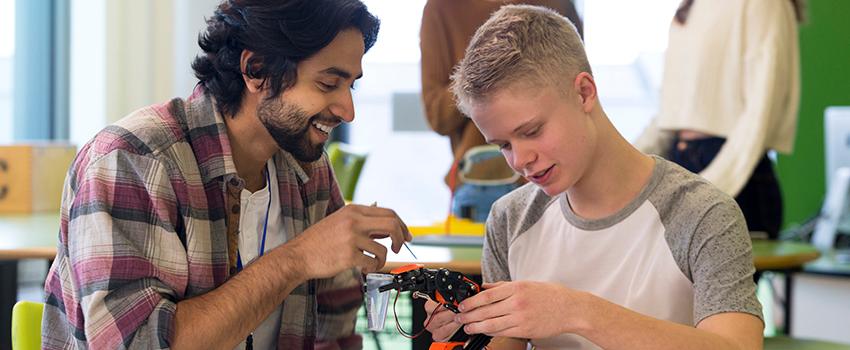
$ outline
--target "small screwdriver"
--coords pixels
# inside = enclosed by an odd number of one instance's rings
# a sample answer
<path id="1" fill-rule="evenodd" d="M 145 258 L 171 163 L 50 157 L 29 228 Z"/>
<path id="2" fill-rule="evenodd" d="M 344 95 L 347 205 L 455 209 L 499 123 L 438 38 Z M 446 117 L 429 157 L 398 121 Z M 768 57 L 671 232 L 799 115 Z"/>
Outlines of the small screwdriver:
<path id="1" fill-rule="evenodd" d="M 414 258 L 415 260 L 419 260 L 418 259 L 409 246 L 408 246 L 406 241 L 402 243 L 404 244 L 403 245 Z M 377 202 L 373 202 L 371 205 L 372 207 L 376 207 L 377 206 Z"/>

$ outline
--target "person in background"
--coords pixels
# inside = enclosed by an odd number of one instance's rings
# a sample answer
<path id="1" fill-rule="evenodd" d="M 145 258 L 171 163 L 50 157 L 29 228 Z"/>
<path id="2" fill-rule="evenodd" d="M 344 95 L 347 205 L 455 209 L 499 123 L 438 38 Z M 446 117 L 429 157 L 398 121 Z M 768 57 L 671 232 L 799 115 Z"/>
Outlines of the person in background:
<path id="1" fill-rule="evenodd" d="M 488 218 L 482 257 L 483 291 L 459 303 L 460 314 L 426 305 L 427 311 L 434 311 L 427 327 L 436 340 L 445 340 L 463 324 L 465 333 L 494 335 L 490 350 L 527 349 L 530 344 L 539 349 L 761 349 L 763 326 L 761 307 L 755 293 L 751 243 L 742 214 L 734 199 L 698 176 L 662 158 L 641 153 L 620 135 L 604 111 L 582 42 L 573 26 L 561 15 L 542 7 L 509 5 L 502 8 L 478 29 L 453 77 L 453 90 L 459 106 L 481 131 L 487 142 L 498 146 L 510 166 L 531 182 L 497 200 Z"/>
<path id="2" fill-rule="evenodd" d="M 783 217 L 782 196 L 772 162 L 768 155 L 769 150 L 791 153 L 794 147 L 800 91 L 800 70 L 797 26 L 802 16 L 800 0 L 748 0 L 729 2 L 683 0 L 676 12 L 671 24 L 662 83 L 659 113 L 634 143 L 641 151 L 660 155 L 702 176 L 726 193 L 735 197 L 745 216 L 749 230 L 764 232 L 771 240 L 778 237 Z"/>
<path id="3" fill-rule="evenodd" d="M 322 146 L 335 126 L 355 119 L 350 87 L 361 75 L 361 57 L 375 43 L 380 23 L 359 0 L 232 0 L 221 3 L 198 39 L 202 52 L 191 65 L 200 82 L 191 96 L 143 108 L 99 132 L 78 154 L 67 175 L 62 203 L 59 250 L 47 277 L 42 342 L 44 349 L 242 349 L 361 349 L 361 339 L 354 331 L 356 312 L 362 303 L 361 274 L 382 268 L 388 249 L 372 239 L 390 236 L 395 253 L 410 236 L 403 222 L 390 209 L 352 205 L 345 207 Z"/>
<path id="4" fill-rule="evenodd" d="M 486 144 L 479 130 L 457 109 L 450 88 L 450 76 L 456 64 L 462 59 L 467 46 L 476 29 L 487 20 L 492 13 L 505 4 L 524 3 L 548 7 L 569 18 L 582 34 L 582 23 L 571 0 L 429 0 L 425 5 L 422 18 L 420 36 L 422 99 L 428 124 L 438 134 L 449 137 L 453 162 L 444 180 L 453 193 L 452 211 L 455 216 L 471 218 L 482 223 L 486 218 L 490 207 L 495 200 L 518 186 L 515 182 L 493 186 L 465 184 L 461 182 L 459 164 L 467 152 L 474 147 Z M 511 178 L 513 174 L 501 157 L 493 157 L 479 163 L 471 171 L 470 177 L 494 180 Z"/>

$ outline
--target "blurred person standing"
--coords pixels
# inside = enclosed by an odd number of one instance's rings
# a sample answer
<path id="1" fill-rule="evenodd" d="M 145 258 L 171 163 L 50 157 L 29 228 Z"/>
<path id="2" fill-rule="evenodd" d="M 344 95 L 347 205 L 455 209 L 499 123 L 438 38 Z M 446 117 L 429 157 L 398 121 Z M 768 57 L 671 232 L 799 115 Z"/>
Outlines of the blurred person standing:
<path id="1" fill-rule="evenodd" d="M 802 15 L 801 0 L 750 0 L 727 2 L 684 0 L 680 5 L 671 24 L 662 85 L 659 112 L 635 143 L 643 152 L 661 155 L 702 176 L 728 194 L 734 196 L 745 216 L 749 230 L 766 232 L 769 239 L 777 239 L 782 221 L 782 199 L 778 181 L 768 154 L 770 150 L 785 153 L 793 152 L 800 92 L 800 70 L 797 27 Z"/>

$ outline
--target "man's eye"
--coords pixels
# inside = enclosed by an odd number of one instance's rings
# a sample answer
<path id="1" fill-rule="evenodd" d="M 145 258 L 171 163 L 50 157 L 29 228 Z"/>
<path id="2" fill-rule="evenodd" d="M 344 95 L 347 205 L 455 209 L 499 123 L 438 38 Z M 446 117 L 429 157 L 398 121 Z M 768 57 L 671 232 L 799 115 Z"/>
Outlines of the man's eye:
<path id="1" fill-rule="evenodd" d="M 336 85 L 327 84 L 323 82 L 319 82 L 319 86 L 324 90 L 328 91 L 332 90 L 336 88 Z"/>

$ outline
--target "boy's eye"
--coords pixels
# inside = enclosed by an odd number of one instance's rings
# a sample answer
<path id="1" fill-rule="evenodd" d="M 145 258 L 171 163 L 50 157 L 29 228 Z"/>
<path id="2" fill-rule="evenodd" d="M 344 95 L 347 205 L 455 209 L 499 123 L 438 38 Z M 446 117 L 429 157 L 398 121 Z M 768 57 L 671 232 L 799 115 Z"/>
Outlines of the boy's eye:
<path id="1" fill-rule="evenodd" d="M 503 144 L 499 144 L 498 147 L 502 150 L 508 150 L 510 149 L 510 145 L 509 143 L 505 143 Z"/>
<path id="2" fill-rule="evenodd" d="M 540 130 L 540 127 L 537 127 L 529 131 L 525 134 L 526 137 L 530 137 L 534 136 L 538 134 Z"/>

